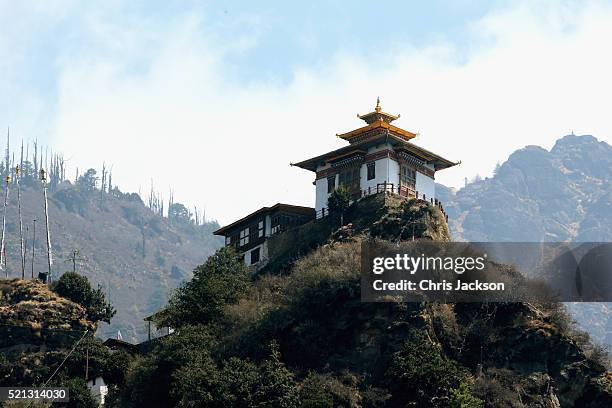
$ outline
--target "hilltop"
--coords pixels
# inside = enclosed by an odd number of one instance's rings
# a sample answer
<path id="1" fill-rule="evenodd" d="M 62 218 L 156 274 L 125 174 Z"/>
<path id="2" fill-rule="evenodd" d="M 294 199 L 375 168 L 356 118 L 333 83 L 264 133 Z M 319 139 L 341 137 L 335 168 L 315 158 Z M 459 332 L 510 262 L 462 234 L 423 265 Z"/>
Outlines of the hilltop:
<path id="1" fill-rule="evenodd" d="M 131 361 L 122 385 L 111 391 L 122 407 L 169 406 L 402 407 L 406 406 L 519 407 L 609 406 L 612 402 L 612 375 L 606 371 L 606 354 L 589 342 L 588 336 L 573 327 L 561 304 L 496 303 L 492 304 L 363 303 L 360 297 L 360 241 L 373 237 L 394 242 L 414 239 L 450 240 L 445 218 L 439 207 L 422 200 L 408 200 L 381 194 L 354 203 L 344 214 L 345 225 L 339 228 L 338 216 L 313 221 L 279 236 L 266 268 L 250 278 L 242 262 L 229 246 L 219 251 L 195 270 L 194 279 L 186 283 L 159 316 L 158 324 L 171 324 L 179 331 L 158 341 L 149 353 Z"/>

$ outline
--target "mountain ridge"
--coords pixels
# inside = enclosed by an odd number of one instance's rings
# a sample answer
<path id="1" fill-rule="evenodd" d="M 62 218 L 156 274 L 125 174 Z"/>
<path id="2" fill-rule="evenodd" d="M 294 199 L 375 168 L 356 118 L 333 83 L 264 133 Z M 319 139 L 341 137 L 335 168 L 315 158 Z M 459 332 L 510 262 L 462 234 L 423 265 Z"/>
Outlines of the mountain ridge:
<path id="1" fill-rule="evenodd" d="M 448 188 L 440 184 L 436 185 L 437 197 L 442 201 L 449 216 L 449 226 L 453 239 L 468 241 L 492 241 L 529 242 L 552 241 L 612 242 L 612 146 L 590 135 L 568 135 L 558 139 L 550 151 L 538 146 L 528 146 L 512 153 L 505 162 L 500 165 L 492 177 L 475 181 L 458 190 Z M 584 303 L 568 305 L 579 325 L 598 341 L 612 348 L 612 305 L 605 303 Z"/>

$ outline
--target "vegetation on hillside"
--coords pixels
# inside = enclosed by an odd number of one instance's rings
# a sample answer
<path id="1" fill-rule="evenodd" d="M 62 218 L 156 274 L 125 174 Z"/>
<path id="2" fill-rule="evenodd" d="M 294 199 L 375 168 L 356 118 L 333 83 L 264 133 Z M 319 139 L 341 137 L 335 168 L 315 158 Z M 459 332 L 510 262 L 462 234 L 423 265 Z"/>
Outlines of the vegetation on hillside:
<path id="1" fill-rule="evenodd" d="M 135 350 L 108 351 L 97 339 L 83 333 L 95 331 L 95 322 L 86 320 L 92 316 L 104 318 L 104 313 L 91 313 L 90 308 L 104 309 L 109 303 L 80 276 L 68 272 L 54 286 L 54 290 L 76 301 L 65 299 L 34 282 L 16 280 L 4 282 L 2 312 L 9 322 L 27 327 L 20 333 L 5 328 L 3 356 L 0 360 L 1 384 L 71 384 L 82 406 L 91 406 L 83 378 L 101 375 L 109 387 L 108 407 L 407 407 L 508 407 L 609 406 L 612 402 L 612 376 L 606 370 L 605 352 L 590 343 L 587 335 L 576 330 L 561 305 L 529 303 L 362 303 L 360 285 L 360 242 L 371 237 L 390 240 L 447 238 L 444 219 L 433 204 L 417 200 L 398 200 L 384 196 L 369 198 L 346 208 L 346 224 L 331 233 L 314 248 L 303 247 L 299 256 L 287 245 L 278 253 L 290 260 L 281 273 L 265 273 L 249 277 L 238 254 L 231 247 L 219 250 L 194 271 L 193 278 L 176 289 L 166 307 L 156 315 L 158 325 L 170 324 L 176 331 Z M 312 225 L 329 225 L 320 220 L 298 229 L 303 232 L 312 231 L 316 238 L 303 236 L 304 242 L 320 241 L 323 230 Z M 54 319 L 36 313 L 57 309 Z M 24 321 L 17 323 L 7 317 L 19 315 Z M 416 226 L 406 232 L 404 225 Z"/>
<path id="2" fill-rule="evenodd" d="M 612 400 L 612 382 L 598 353 L 589 344 L 588 337 L 576 330 L 559 305 L 541 304 L 502 304 L 362 303 L 360 297 L 360 240 L 373 234 L 390 240 L 412 238 L 412 228 L 408 233 L 401 228 L 407 219 L 415 221 L 417 238 L 445 237 L 443 217 L 437 216 L 435 207 L 421 201 L 380 202 L 373 199 L 348 208 L 342 234 L 332 232 L 318 248 L 292 256 L 287 245 L 280 254 L 290 260 L 282 274 L 262 273 L 248 281 L 242 263 L 231 249 L 220 250 L 194 272 L 194 279 L 176 291 L 160 318 L 174 325 L 176 332 L 156 342 L 148 353 L 132 357 L 120 381 L 112 384 L 110 406 L 245 407 L 479 407 L 535 406 L 544 407 L 580 405 L 606 407 Z M 300 231 L 321 231 L 306 225 Z M 306 235 L 302 240 L 314 242 Z"/>

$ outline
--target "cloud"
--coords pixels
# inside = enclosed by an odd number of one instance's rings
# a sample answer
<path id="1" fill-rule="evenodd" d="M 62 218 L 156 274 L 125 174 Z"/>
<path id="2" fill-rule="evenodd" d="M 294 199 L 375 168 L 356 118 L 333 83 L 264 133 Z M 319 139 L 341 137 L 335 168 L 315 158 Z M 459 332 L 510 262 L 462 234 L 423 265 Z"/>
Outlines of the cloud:
<path id="1" fill-rule="evenodd" d="M 229 75 L 228 55 L 257 47 L 257 36 L 243 33 L 230 38 L 219 38 L 205 17 L 184 14 L 152 33 L 144 26 L 118 27 L 91 14 L 87 21 L 94 29 L 96 48 L 65 55 L 59 62 L 58 100 L 53 131 L 57 148 L 72 157 L 72 166 L 92 166 L 103 161 L 114 166 L 114 177 L 125 190 L 147 190 L 150 178 L 163 193 L 172 185 L 177 200 L 206 207 L 208 216 L 226 223 L 260 207 L 280 202 L 314 205 L 313 174 L 288 165 L 344 145 L 333 135 L 361 126 L 355 114 L 370 111 L 379 95 L 386 111 L 403 115 L 397 125 L 422 134 L 415 142 L 452 160 L 461 160 L 463 165 L 438 173 L 439 182 L 460 186 L 464 177 L 489 174 L 498 161 L 502 161 L 514 150 L 533 143 L 549 148 L 556 138 L 571 132 L 590 133 L 610 143 L 612 126 L 607 108 L 612 90 L 612 58 L 607 50 L 612 33 L 612 10 L 594 2 L 584 6 L 535 6 L 523 4 L 485 16 L 472 24 L 470 41 L 464 49 L 446 42 L 419 48 L 397 44 L 359 56 L 342 48 L 324 65 L 296 67 L 289 82 L 269 80 L 237 81 Z M 282 55 L 277 55 L 279 65 L 283 63 Z"/>

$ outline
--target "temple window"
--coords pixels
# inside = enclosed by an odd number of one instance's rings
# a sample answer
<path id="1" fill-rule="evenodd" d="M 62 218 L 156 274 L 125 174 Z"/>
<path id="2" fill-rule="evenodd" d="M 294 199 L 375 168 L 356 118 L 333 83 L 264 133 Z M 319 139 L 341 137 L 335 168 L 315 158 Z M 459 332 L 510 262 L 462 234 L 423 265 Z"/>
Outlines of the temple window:
<path id="1" fill-rule="evenodd" d="M 253 249 L 250 254 L 250 264 L 254 264 L 259 262 L 260 258 L 260 247 Z"/>
<path id="2" fill-rule="evenodd" d="M 240 235 L 240 246 L 243 246 L 249 243 L 249 228 L 244 228 L 246 229 L 241 230 Z"/>
<path id="3" fill-rule="evenodd" d="M 402 164 L 400 172 L 400 178 L 401 186 L 409 189 L 414 191 L 416 184 L 416 171 L 412 168 Z"/>
<path id="4" fill-rule="evenodd" d="M 335 175 L 327 177 L 327 192 L 328 194 L 332 193 L 335 189 L 335 182 L 336 176 Z"/>
<path id="5" fill-rule="evenodd" d="M 367 180 L 371 180 L 375 179 L 376 175 L 375 174 L 375 162 L 372 162 L 367 164 Z"/>
<path id="6" fill-rule="evenodd" d="M 359 190 L 360 178 L 360 171 L 359 167 L 348 167 L 350 168 L 343 169 L 339 177 L 339 184 L 345 187 L 349 192 L 353 192 L 355 190 Z"/>

